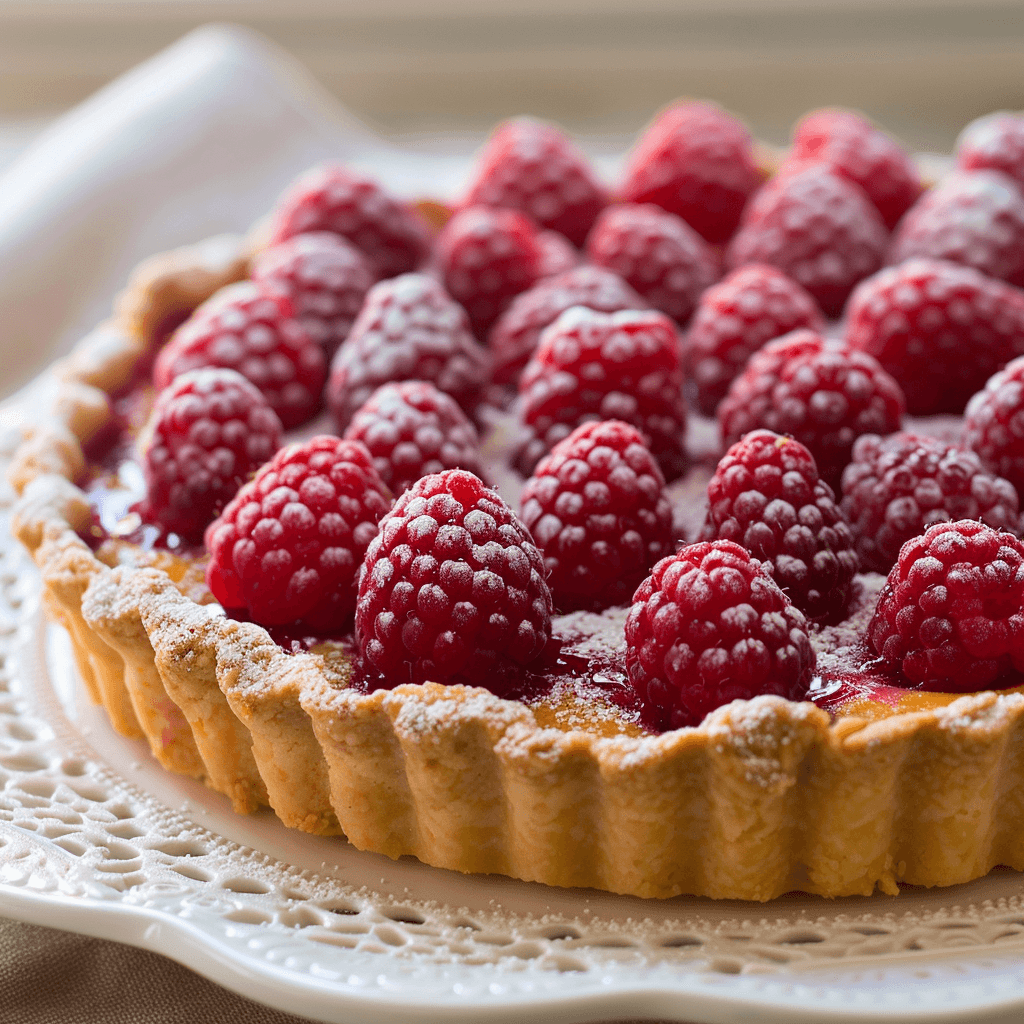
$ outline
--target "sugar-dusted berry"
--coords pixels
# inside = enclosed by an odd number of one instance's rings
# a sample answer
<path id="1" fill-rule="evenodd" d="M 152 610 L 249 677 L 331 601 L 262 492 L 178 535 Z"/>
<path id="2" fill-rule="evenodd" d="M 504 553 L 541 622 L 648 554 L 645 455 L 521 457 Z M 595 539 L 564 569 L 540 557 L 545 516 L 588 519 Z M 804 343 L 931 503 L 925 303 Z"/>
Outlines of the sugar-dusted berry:
<path id="1" fill-rule="evenodd" d="M 982 170 L 992 170 L 1001 172 L 1016 180 L 1019 186 L 1024 187 L 1024 116 L 1003 111 L 989 114 L 973 121 L 961 132 L 956 145 L 956 162 L 959 169 L 967 171 Z"/>
<path id="2" fill-rule="evenodd" d="M 967 406 L 963 427 L 963 443 L 977 454 L 987 469 L 1007 479 L 1021 496 L 1024 492 L 1024 357 L 1017 357 L 989 380 L 983 389 L 976 393 Z"/>

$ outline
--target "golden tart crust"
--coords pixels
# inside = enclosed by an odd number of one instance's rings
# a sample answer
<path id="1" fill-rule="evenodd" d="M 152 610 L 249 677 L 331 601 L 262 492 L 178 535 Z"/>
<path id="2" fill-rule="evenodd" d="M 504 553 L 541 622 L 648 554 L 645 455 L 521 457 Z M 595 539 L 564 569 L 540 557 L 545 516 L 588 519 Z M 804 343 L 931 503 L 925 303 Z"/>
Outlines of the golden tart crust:
<path id="1" fill-rule="evenodd" d="M 86 467 L 82 447 L 111 417 L 109 401 L 142 365 L 161 326 L 189 311 L 224 284 L 246 276 L 245 243 L 226 237 L 153 258 L 138 269 L 110 318 L 49 372 L 57 382 L 47 414 L 27 434 L 9 469 L 19 495 L 13 529 L 40 568 L 46 608 L 68 630 L 82 683 L 124 736 L 144 737 L 164 768 L 201 779 L 245 813 L 268 803 L 286 825 L 316 834 L 343 834 L 355 847 L 466 872 L 499 873 L 560 886 L 587 886 L 649 898 L 686 894 L 765 901 L 793 889 L 832 897 L 898 891 L 898 881 L 934 886 L 966 882 L 1001 864 L 1024 870 L 1024 695 L 987 692 L 876 720 L 866 715 L 830 716 L 814 705 L 765 696 L 719 708 L 698 727 L 657 736 L 570 726 L 556 708 L 541 712 L 478 689 L 427 684 L 365 694 L 349 687 L 333 661 L 315 652 L 287 653 L 261 627 L 228 619 L 186 595 L 190 582 L 172 566 L 112 566 L 100 560 L 78 535 L 90 525 L 89 501 L 75 484 Z"/>

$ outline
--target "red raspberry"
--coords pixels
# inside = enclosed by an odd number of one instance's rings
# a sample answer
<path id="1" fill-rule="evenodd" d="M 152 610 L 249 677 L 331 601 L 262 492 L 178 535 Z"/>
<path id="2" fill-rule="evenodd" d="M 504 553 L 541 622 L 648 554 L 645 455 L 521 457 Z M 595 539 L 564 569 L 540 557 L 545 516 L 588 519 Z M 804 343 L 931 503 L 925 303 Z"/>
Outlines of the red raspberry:
<path id="1" fill-rule="evenodd" d="M 144 517 L 158 522 L 168 530 L 191 540 L 199 540 L 207 524 L 217 515 L 253 471 L 269 460 L 281 445 L 281 422 L 260 392 L 247 380 L 233 370 L 206 368 L 182 374 L 160 392 L 140 439 L 141 460 L 147 488 Z"/>
<path id="2" fill-rule="evenodd" d="M 972 269 L 940 260 L 916 259 L 882 271 L 862 283 L 853 294 L 847 308 L 846 340 L 852 347 L 871 354 L 903 386 L 910 414 L 958 413 L 994 371 L 1024 349 L 1024 292 Z"/>
<path id="3" fill-rule="evenodd" d="M 995 171 L 966 171 L 951 174 L 921 198 L 909 211 L 893 235 L 888 260 L 889 264 L 897 264 L 916 257 L 928 257 L 973 267 L 986 275 L 1024 286 L 1024 197 L 1012 178 Z"/>
<path id="4" fill-rule="evenodd" d="M 346 342 L 339 348 L 332 363 L 325 397 L 340 430 L 344 429 L 357 409 L 383 384 L 407 380 L 428 381 L 472 413 L 490 376 L 488 352 L 474 340 L 464 311 L 434 279 L 422 274 L 409 274 L 378 283 L 371 289 Z"/>
<path id="5" fill-rule="evenodd" d="M 504 501 L 470 472 L 451 470 L 421 479 L 400 497 L 392 511 L 381 521 L 380 532 L 367 551 L 361 574 L 356 615 L 357 638 L 364 657 L 382 676 L 387 687 L 403 682 L 484 685 L 501 695 L 513 686 L 522 669 L 542 654 L 551 633 L 551 595 L 545 582 L 542 557 L 527 531 Z"/>
<path id="6" fill-rule="evenodd" d="M 733 540 L 770 567 L 774 579 L 794 605 L 812 619 L 835 622 L 845 615 L 858 562 L 850 529 L 830 487 L 820 479 L 813 456 L 801 442 L 759 429 L 731 447 L 720 462 L 708 486 L 709 507 L 701 540 Z"/>
<path id="7" fill-rule="evenodd" d="M 357 572 L 368 545 L 377 533 L 377 523 L 390 507 L 390 497 L 363 444 L 325 435 L 281 449 L 234 498 L 206 531 L 205 542 L 210 555 L 205 581 L 218 602 L 228 609 L 246 609 L 254 622 L 269 626 L 299 623 L 317 632 L 330 633 L 343 629 L 355 608 Z"/>
<path id="8" fill-rule="evenodd" d="M 586 254 L 591 261 L 615 271 L 656 308 L 682 323 L 688 321 L 702 292 L 719 277 L 719 260 L 706 241 L 680 218 L 653 205 L 618 204 L 607 209 L 599 216 L 587 241 Z"/>
<path id="9" fill-rule="evenodd" d="M 295 318 L 311 338 L 319 344 L 328 360 L 348 334 L 369 289 L 374 284 L 374 276 L 369 264 L 361 252 L 340 236 L 326 232 L 312 232 L 295 236 L 260 253 L 253 262 L 251 276 L 254 281 L 276 288 L 291 300 Z"/>
<path id="10" fill-rule="evenodd" d="M 645 705 L 646 715 L 662 730 L 698 725 L 707 713 L 728 702 L 771 693 L 793 700 L 804 700 L 816 665 L 804 617 L 750 552 L 729 540 L 692 544 L 655 565 L 652 575 L 637 589 L 625 626 L 627 675 Z"/>
<path id="11" fill-rule="evenodd" d="M 822 332 L 826 324 L 814 299 L 799 285 L 776 268 L 760 264 L 751 264 L 734 271 L 702 294 L 684 342 L 684 359 L 689 377 L 696 386 L 699 408 L 707 415 L 713 415 L 732 381 L 753 354 L 767 342 L 802 327 Z"/>
<path id="12" fill-rule="evenodd" d="M 774 178 L 757 193 L 745 212 L 742 225 L 730 244 L 725 258 L 732 269 L 748 263 L 768 263 L 781 269 L 810 293 L 828 316 L 837 316 L 855 284 L 881 267 L 889 235 L 880 215 L 860 188 L 823 165 L 813 165 Z"/>
<path id="13" fill-rule="evenodd" d="M 594 220 L 607 201 L 606 194 L 590 167 L 586 157 L 563 132 L 553 126 L 525 116 L 501 124 L 493 134 L 479 157 L 463 202 L 464 206 L 480 205 L 518 210 L 542 227 L 560 232 L 577 246 L 581 246 Z"/>
<path id="14" fill-rule="evenodd" d="M 714 105 L 700 102 L 689 102 L 675 105 L 662 112 L 640 139 L 629 159 L 620 193 L 624 200 L 634 203 L 653 203 L 680 217 L 710 243 L 725 243 L 735 231 L 745 204 L 762 179 L 755 163 L 753 141 L 748 131 L 740 122 Z"/>
<path id="15" fill-rule="evenodd" d="M 436 250 L 446 289 L 465 308 L 476 336 L 482 338 L 516 295 L 532 286 L 539 280 L 570 269 L 576 262 L 575 249 L 561 236 L 552 232 L 542 232 L 524 215 L 512 210 L 477 206 L 464 209 L 451 218 L 438 237 Z"/>
<path id="16" fill-rule="evenodd" d="M 1019 186 L 1024 186 L 1024 117 L 1006 112 L 996 112 L 975 120 L 963 130 L 956 144 L 957 168 L 965 171 L 986 170 L 999 171 L 1016 180 Z"/>
<path id="17" fill-rule="evenodd" d="M 541 462 L 526 484 L 521 499 L 521 517 L 543 553 L 553 600 L 558 610 L 599 609 L 626 603 L 657 561 L 672 552 L 672 510 L 664 488 L 664 477 L 638 431 L 624 422 L 611 420 L 584 424 L 555 446 Z"/>
<path id="18" fill-rule="evenodd" d="M 292 318 L 292 307 L 287 299 L 266 287 L 250 282 L 240 282 L 223 288 L 200 306 L 174 334 L 158 355 L 153 368 L 153 381 L 159 391 L 180 374 L 203 367 L 221 367 L 238 371 L 258 388 L 279 417 L 285 429 L 307 421 L 320 406 L 326 371 L 323 352 Z"/>
<path id="19" fill-rule="evenodd" d="M 844 470 L 842 507 L 852 527 L 863 570 L 888 573 L 897 560 L 902 545 L 937 523 L 964 519 L 981 520 L 993 528 L 1018 533 L 1020 528 L 1018 495 L 1009 481 L 985 472 L 980 459 L 974 453 L 930 437 L 901 432 L 883 439 L 876 435 L 864 435 L 854 444 L 852 461 Z"/>
<path id="20" fill-rule="evenodd" d="M 744 370 L 733 382 L 717 413 L 723 441 L 728 446 L 759 427 L 795 437 L 811 451 L 821 476 L 835 491 L 838 487 L 842 471 L 849 460 L 854 441 L 863 433 L 888 434 L 900 428 L 905 403 L 900 387 L 871 356 L 809 330 L 798 330 L 765 346 L 749 360 Z"/>
<path id="21" fill-rule="evenodd" d="M 984 388 L 974 395 L 967 406 L 963 428 L 963 444 L 978 454 L 986 468 L 1009 481 L 1019 494 L 1024 494 L 1024 356 L 1010 362 L 987 382 Z M 966 515 L 960 518 L 975 518 Z"/>
<path id="22" fill-rule="evenodd" d="M 422 477 L 449 469 L 460 468 L 481 476 L 483 472 L 477 431 L 455 401 L 426 381 L 407 381 L 381 386 L 356 412 L 344 435 L 345 439 L 360 441 L 366 446 L 381 478 L 394 494 L 400 494 Z"/>
<path id="23" fill-rule="evenodd" d="M 934 524 L 923 535 L 904 544 L 880 596 L 866 635 L 872 648 L 895 671 L 904 685 L 942 692 L 969 692 L 1018 685 L 1024 666 L 1024 544 L 1013 535 L 999 532 L 976 521 Z"/>
<path id="24" fill-rule="evenodd" d="M 494 382 L 502 384 L 516 384 L 526 364 L 538 345 L 541 333 L 567 309 L 578 305 L 602 312 L 614 312 L 625 309 L 646 309 L 650 306 L 617 274 L 602 267 L 582 265 L 564 273 L 543 280 L 515 298 L 490 331 L 487 343 L 495 361 Z"/>
<path id="25" fill-rule="evenodd" d="M 620 311 L 609 315 L 576 306 L 561 315 L 545 332 L 520 381 L 520 410 L 524 437 L 513 461 L 522 476 L 530 476 L 539 459 L 584 422 L 618 418 L 636 427 L 645 437 L 667 480 L 679 476 L 686 464 L 685 445 L 686 410 L 683 398 L 678 336 L 671 320 L 655 311 Z"/>
<path id="26" fill-rule="evenodd" d="M 379 277 L 386 278 L 414 270 L 421 265 L 429 254 L 430 234 L 427 224 L 412 208 L 388 194 L 376 181 L 342 165 L 327 163 L 313 168 L 295 180 L 279 201 L 273 215 L 269 244 L 273 245 L 299 234 L 321 231 L 329 231 L 344 237 L 363 252 Z"/>
<path id="27" fill-rule="evenodd" d="M 795 127 L 790 158 L 794 163 L 821 162 L 860 187 L 879 211 L 886 226 L 891 230 L 906 210 L 916 201 L 922 190 L 921 176 L 909 154 L 889 136 L 858 114 L 849 111 L 825 109 L 807 114 Z"/>

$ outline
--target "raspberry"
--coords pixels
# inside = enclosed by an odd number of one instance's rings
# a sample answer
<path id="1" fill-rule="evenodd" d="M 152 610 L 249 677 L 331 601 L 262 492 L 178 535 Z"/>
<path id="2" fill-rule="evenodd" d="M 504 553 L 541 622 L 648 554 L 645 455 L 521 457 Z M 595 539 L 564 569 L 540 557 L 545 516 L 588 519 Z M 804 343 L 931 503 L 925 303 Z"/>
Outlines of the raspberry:
<path id="1" fill-rule="evenodd" d="M 906 685 L 944 692 L 968 692 L 1018 685 L 1024 665 L 1024 544 L 1011 534 L 1002 533 L 980 523 L 967 520 L 933 525 L 921 536 L 905 543 L 881 593 L 866 635 L 871 646 Z"/>
<path id="2" fill-rule="evenodd" d="M 626 603 L 657 561 L 672 552 L 672 510 L 664 489 L 664 477 L 636 428 L 615 420 L 583 424 L 551 449 L 526 484 L 521 498 L 522 519 L 542 550 L 555 606 L 560 610 L 599 609 Z"/>
<path id="3" fill-rule="evenodd" d="M 811 619 L 835 622 L 845 615 L 858 562 L 850 529 L 830 487 L 820 479 L 812 454 L 798 441 L 764 430 L 752 432 L 730 448 L 719 464 L 708 486 L 709 507 L 701 540 L 733 540 L 770 567 L 774 578 L 791 602 Z"/>
<path id="4" fill-rule="evenodd" d="M 465 308 L 476 336 L 482 338 L 516 295 L 532 286 L 541 279 L 570 269 L 576 262 L 575 251 L 563 237 L 553 232 L 542 232 L 524 215 L 512 210 L 477 206 L 464 209 L 451 218 L 438 238 L 436 250 L 446 289 Z"/>
<path id="5" fill-rule="evenodd" d="M 529 476 L 540 458 L 585 421 L 621 418 L 643 433 L 667 480 L 679 476 L 686 464 L 684 441 L 686 421 L 678 338 L 672 320 L 654 311 L 621 311 L 608 315 L 576 306 L 562 314 L 542 335 L 539 346 L 520 380 L 520 412 L 524 435 L 513 461 L 522 476 Z"/>
<path id="6" fill-rule="evenodd" d="M 1019 494 L 1024 494 L 1024 356 L 1012 361 L 990 379 L 986 384 L 968 403 L 963 428 L 963 444 L 978 454 L 986 468 L 1009 481 Z"/>
<path id="7" fill-rule="evenodd" d="M 810 293 L 828 316 L 837 316 L 855 283 L 880 268 L 889 236 L 880 215 L 861 189 L 823 164 L 810 166 L 774 178 L 757 193 L 745 212 L 742 225 L 730 243 L 725 260 L 732 269 L 748 263 L 766 263 L 778 267 Z"/>
<path id="8" fill-rule="evenodd" d="M 763 428 L 795 437 L 812 452 L 822 478 L 836 491 L 855 439 L 863 433 L 887 434 L 899 429 L 905 405 L 900 387 L 871 356 L 809 330 L 798 330 L 766 345 L 750 359 L 742 373 L 733 382 L 717 413 L 724 445 L 731 445 L 754 429 Z"/>
<path id="9" fill-rule="evenodd" d="M 141 461 L 147 488 L 144 516 L 189 540 L 199 540 L 207 524 L 220 512 L 250 474 L 273 456 L 281 442 L 281 422 L 260 392 L 247 380 L 233 370 L 206 368 L 183 373 L 159 394 L 140 439 Z"/>
<path id="10" fill-rule="evenodd" d="M 238 371 L 259 389 L 287 429 L 307 421 L 319 409 L 326 371 L 323 353 L 294 320 L 290 301 L 274 291 L 251 282 L 240 282 L 223 288 L 200 306 L 174 334 L 158 355 L 153 370 L 153 381 L 159 391 L 180 374 L 203 367 L 221 367 Z"/>
<path id="11" fill-rule="evenodd" d="M 767 265 L 751 264 L 734 271 L 702 294 L 684 342 L 684 359 L 689 377 L 696 386 L 698 405 L 706 415 L 713 415 L 734 377 L 740 372 L 750 356 L 767 342 L 802 327 L 820 331 L 826 326 L 821 311 L 806 290 L 775 268 Z"/>
<path id="12" fill-rule="evenodd" d="M 430 233 L 426 223 L 412 208 L 389 195 L 376 181 L 339 164 L 326 163 L 313 168 L 296 179 L 279 201 L 273 215 L 269 244 L 274 245 L 296 235 L 310 232 L 329 231 L 344 237 L 363 252 L 379 277 L 386 278 L 414 270 L 421 265 L 429 254 Z"/>
<path id="13" fill-rule="evenodd" d="M 645 705 L 646 715 L 662 730 L 698 725 L 707 713 L 727 702 L 773 693 L 796 701 L 805 698 L 816 664 L 803 614 L 794 607 L 758 561 L 739 545 L 727 540 L 691 544 L 655 565 L 652 575 L 637 589 L 625 626 L 627 675 Z"/>
<path id="14" fill-rule="evenodd" d="M 238 493 L 206 531 L 205 541 L 210 557 L 205 579 L 216 600 L 227 609 L 246 609 L 254 622 L 269 626 L 297 623 L 324 634 L 339 631 L 348 623 L 355 605 L 357 572 L 368 545 L 377 533 L 377 523 L 390 507 L 390 497 L 363 444 L 325 435 L 283 448 Z"/>
<path id="15" fill-rule="evenodd" d="M 897 264 L 915 257 L 929 257 L 970 266 L 989 276 L 1024 286 L 1024 197 L 1013 179 L 996 171 L 964 171 L 951 174 L 923 196 L 908 212 L 892 237 L 888 263 Z"/>
<path id="16" fill-rule="evenodd" d="M 515 298 L 490 331 L 487 343 L 495 361 L 494 382 L 501 384 L 515 384 L 538 344 L 541 333 L 567 309 L 578 305 L 602 312 L 614 312 L 625 309 L 647 309 L 648 305 L 619 275 L 602 267 L 582 265 L 564 273 L 543 280 Z"/>
<path id="17" fill-rule="evenodd" d="M 607 209 L 599 216 L 587 241 L 586 254 L 592 262 L 615 271 L 656 308 L 683 324 L 690 318 L 702 292 L 719 277 L 718 258 L 705 240 L 680 218 L 653 205 L 618 204 Z"/>
<path id="18" fill-rule="evenodd" d="M 382 385 L 356 412 L 344 435 L 345 439 L 363 442 L 370 454 L 381 479 L 397 496 L 422 477 L 449 469 L 460 468 L 481 476 L 483 471 L 476 429 L 453 399 L 423 380 Z"/>
<path id="19" fill-rule="evenodd" d="M 1020 523 L 1017 493 L 1009 481 L 985 472 L 980 459 L 974 453 L 930 437 L 901 432 L 883 439 L 876 435 L 864 435 L 854 444 L 852 461 L 844 470 L 842 507 L 852 527 L 863 570 L 888 573 L 897 560 L 901 546 L 936 523 L 962 519 L 981 520 L 993 528 L 1019 533 Z"/>
<path id="20" fill-rule="evenodd" d="M 882 271 L 862 283 L 852 296 L 847 308 L 846 341 L 853 347 L 874 356 L 904 389 L 910 414 L 960 413 L 969 399 L 996 370 L 1024 348 L 1024 292 L 969 268 L 938 260 L 918 259 Z"/>
<path id="21" fill-rule="evenodd" d="M 657 118 L 640 139 L 629 159 L 620 193 L 625 201 L 635 203 L 653 203 L 680 217 L 710 243 L 725 243 L 734 232 L 748 198 L 760 184 L 761 176 L 755 163 L 752 137 L 740 122 L 714 105 L 700 102 L 688 102 L 669 107 Z"/>
<path id="22" fill-rule="evenodd" d="M 253 262 L 251 276 L 254 281 L 277 288 L 290 299 L 296 319 L 310 337 L 320 345 L 326 358 L 330 358 L 349 332 L 367 292 L 375 280 L 369 264 L 360 251 L 338 235 L 325 232 L 312 232 L 295 236 L 260 253 Z"/>
<path id="23" fill-rule="evenodd" d="M 420 274 L 408 274 L 376 284 L 367 295 L 364 305 L 347 339 L 333 358 L 326 394 L 327 403 L 342 431 L 358 408 L 383 384 L 407 380 L 426 380 L 451 397 L 468 412 L 473 411 L 490 376 L 488 352 L 474 340 L 464 311 L 433 278 Z"/>
<path id="24" fill-rule="evenodd" d="M 859 115 L 849 111 L 826 109 L 809 113 L 795 127 L 790 158 L 794 163 L 821 162 L 860 187 L 878 210 L 887 228 L 892 229 L 903 214 L 915 202 L 922 190 L 921 177 L 910 155 L 890 137 Z"/>
<path id="25" fill-rule="evenodd" d="M 551 633 L 551 596 L 544 578 L 543 559 L 528 532 L 501 498 L 470 473 L 458 469 L 423 478 L 401 496 L 390 513 L 381 521 L 379 534 L 369 547 L 361 572 L 356 617 L 357 638 L 364 657 L 383 677 L 387 686 L 404 682 L 485 685 L 500 695 L 514 685 L 521 668 L 542 654 Z"/>
<path id="26" fill-rule="evenodd" d="M 975 120 L 962 131 L 956 145 L 957 168 L 965 171 L 986 170 L 999 171 L 1016 180 L 1018 186 L 1024 186 L 1024 117 L 1006 112 L 995 112 Z"/>
<path id="27" fill-rule="evenodd" d="M 463 202 L 465 206 L 481 205 L 519 210 L 542 227 L 561 233 L 577 246 L 581 246 L 594 220 L 607 201 L 604 188 L 598 182 L 583 153 L 557 127 L 526 117 L 520 117 L 500 125 L 493 134 L 479 157 Z"/>

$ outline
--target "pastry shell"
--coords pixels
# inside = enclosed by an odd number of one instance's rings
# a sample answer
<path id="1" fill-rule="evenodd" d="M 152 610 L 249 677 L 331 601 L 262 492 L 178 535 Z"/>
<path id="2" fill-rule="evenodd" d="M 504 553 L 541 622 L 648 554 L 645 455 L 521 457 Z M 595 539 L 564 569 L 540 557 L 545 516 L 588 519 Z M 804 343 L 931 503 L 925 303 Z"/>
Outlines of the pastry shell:
<path id="1" fill-rule="evenodd" d="M 285 653 L 260 626 L 230 620 L 187 597 L 162 570 L 103 565 L 79 536 L 91 522 L 87 498 L 76 485 L 85 465 L 82 448 L 110 417 L 109 399 L 141 372 L 161 331 L 223 285 L 246 276 L 248 261 L 242 240 L 223 237 L 156 257 L 139 267 L 110 318 L 48 372 L 57 383 L 45 415 L 28 431 L 8 470 L 19 495 L 12 528 L 40 568 L 46 609 L 68 630 L 81 681 L 121 734 L 144 738 L 163 767 L 204 781 L 245 813 L 268 803 L 286 825 L 312 833 L 344 835 L 355 847 L 465 872 L 498 873 L 554 885 L 590 887 L 647 897 L 685 894 L 764 901 L 794 889 L 830 897 L 898 891 L 898 882 L 935 886 L 966 882 L 1001 864 L 1024 870 L 1024 695 L 988 692 L 962 697 L 948 706 L 883 719 L 831 718 L 817 706 L 766 696 L 721 707 L 696 728 L 637 738 L 540 727 L 530 707 L 477 689 L 429 684 L 361 694 L 315 653 Z"/>

